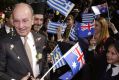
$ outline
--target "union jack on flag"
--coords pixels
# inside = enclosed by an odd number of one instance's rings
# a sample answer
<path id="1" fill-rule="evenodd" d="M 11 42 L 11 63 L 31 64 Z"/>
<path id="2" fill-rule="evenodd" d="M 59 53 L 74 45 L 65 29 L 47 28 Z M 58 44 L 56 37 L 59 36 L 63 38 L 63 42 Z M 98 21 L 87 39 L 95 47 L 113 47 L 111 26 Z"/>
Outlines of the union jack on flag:
<path id="1" fill-rule="evenodd" d="M 78 23 L 77 26 L 77 33 L 78 37 L 87 37 L 94 34 L 94 22 L 92 23 Z"/>
<path id="2" fill-rule="evenodd" d="M 47 4 L 52 8 L 58 11 L 63 15 L 67 17 L 68 15 L 75 5 L 75 3 L 74 5 L 71 1 L 67 0 L 47 0 Z"/>

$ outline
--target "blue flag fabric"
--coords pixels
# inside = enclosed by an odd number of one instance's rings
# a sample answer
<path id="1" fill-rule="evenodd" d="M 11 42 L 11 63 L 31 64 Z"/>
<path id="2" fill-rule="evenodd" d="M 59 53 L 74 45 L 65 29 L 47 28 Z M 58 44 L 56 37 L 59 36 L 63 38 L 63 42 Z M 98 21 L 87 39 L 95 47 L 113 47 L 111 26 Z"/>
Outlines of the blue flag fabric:
<path id="1" fill-rule="evenodd" d="M 73 75 L 71 71 L 67 71 L 67 72 L 63 74 L 63 75 L 58 78 L 61 80 L 71 80 L 73 77 Z"/>
<path id="2" fill-rule="evenodd" d="M 70 67 L 72 71 L 73 75 L 75 75 L 83 66 L 85 64 L 84 55 L 78 43 L 76 43 L 64 56 L 64 58 Z"/>
<path id="3" fill-rule="evenodd" d="M 92 6 L 92 9 L 95 14 L 95 15 L 104 14 L 102 13 L 107 13 L 108 11 L 108 7 L 107 3 L 104 3 L 96 6 Z"/>
<path id="4" fill-rule="evenodd" d="M 58 45 L 57 45 L 51 53 L 51 55 L 53 63 L 54 65 L 62 56 L 62 54 L 60 49 Z M 63 58 L 62 61 L 61 59 L 59 63 L 58 61 L 58 64 L 53 68 L 53 72 L 54 71 L 59 68 L 67 64 L 66 63 L 66 62 Z"/>
<path id="5" fill-rule="evenodd" d="M 52 8 L 58 11 L 63 15 L 67 17 L 71 10 L 73 9 L 74 5 L 71 1 L 67 0 L 47 0 L 47 4 Z"/>
<path id="6" fill-rule="evenodd" d="M 77 36 L 80 37 L 87 37 L 91 35 L 93 35 L 95 30 L 94 29 L 94 23 L 79 23 L 75 26 L 77 26 L 77 30 L 76 33 L 77 31 Z"/>
<path id="7" fill-rule="evenodd" d="M 76 31 L 76 27 L 74 26 L 75 27 L 71 28 L 70 32 L 69 37 L 72 41 L 76 41 L 78 39 L 77 36 Z"/>

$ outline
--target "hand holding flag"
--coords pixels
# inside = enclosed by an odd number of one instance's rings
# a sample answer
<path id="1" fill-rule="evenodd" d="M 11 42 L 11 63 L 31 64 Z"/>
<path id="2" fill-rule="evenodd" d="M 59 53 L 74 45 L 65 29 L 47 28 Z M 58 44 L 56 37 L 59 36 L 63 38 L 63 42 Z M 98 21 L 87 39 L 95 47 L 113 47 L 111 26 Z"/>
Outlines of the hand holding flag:
<path id="1" fill-rule="evenodd" d="M 84 55 L 78 43 L 77 43 L 65 54 L 63 55 L 65 56 L 63 56 L 66 61 L 67 62 L 71 69 L 71 71 L 66 72 L 66 73 L 59 77 L 59 79 L 64 80 L 68 80 L 66 79 L 71 80 L 74 75 L 77 74 L 84 65 L 85 64 Z"/>
<path id="2" fill-rule="evenodd" d="M 94 23 L 79 23 L 76 25 L 77 29 L 77 33 L 78 37 L 87 37 L 94 34 Z"/>
<path id="3" fill-rule="evenodd" d="M 53 68 L 54 67 L 63 59 L 67 62 L 71 69 L 72 70 L 65 73 L 65 74 L 58 78 L 65 80 L 66 80 L 68 76 L 68 79 L 71 79 L 79 70 L 80 72 L 80 70 L 84 65 L 85 64 L 84 55 L 78 43 L 77 43 L 67 52 L 57 61 L 56 61 L 55 65 L 54 63 L 53 65 L 45 74 L 41 79 L 41 80 L 45 79 L 44 78 Z"/>

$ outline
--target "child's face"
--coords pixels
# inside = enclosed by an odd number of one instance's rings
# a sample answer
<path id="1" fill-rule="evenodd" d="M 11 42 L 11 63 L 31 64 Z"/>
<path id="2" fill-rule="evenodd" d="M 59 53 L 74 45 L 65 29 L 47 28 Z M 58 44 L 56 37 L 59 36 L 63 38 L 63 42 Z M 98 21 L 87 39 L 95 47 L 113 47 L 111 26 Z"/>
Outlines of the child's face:
<path id="1" fill-rule="evenodd" d="M 108 49 L 107 56 L 106 54 L 107 58 L 107 62 L 111 64 L 119 64 L 119 53 L 113 45 L 111 45 Z"/>

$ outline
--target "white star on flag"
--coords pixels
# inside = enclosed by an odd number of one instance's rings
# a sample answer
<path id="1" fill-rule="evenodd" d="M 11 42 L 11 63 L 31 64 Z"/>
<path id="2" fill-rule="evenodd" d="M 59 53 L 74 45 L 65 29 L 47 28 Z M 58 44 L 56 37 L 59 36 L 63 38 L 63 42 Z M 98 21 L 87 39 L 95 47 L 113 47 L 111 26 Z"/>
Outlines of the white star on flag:
<path id="1" fill-rule="evenodd" d="M 77 66 L 76 62 L 73 62 L 72 65 L 73 68 L 76 68 Z"/>

